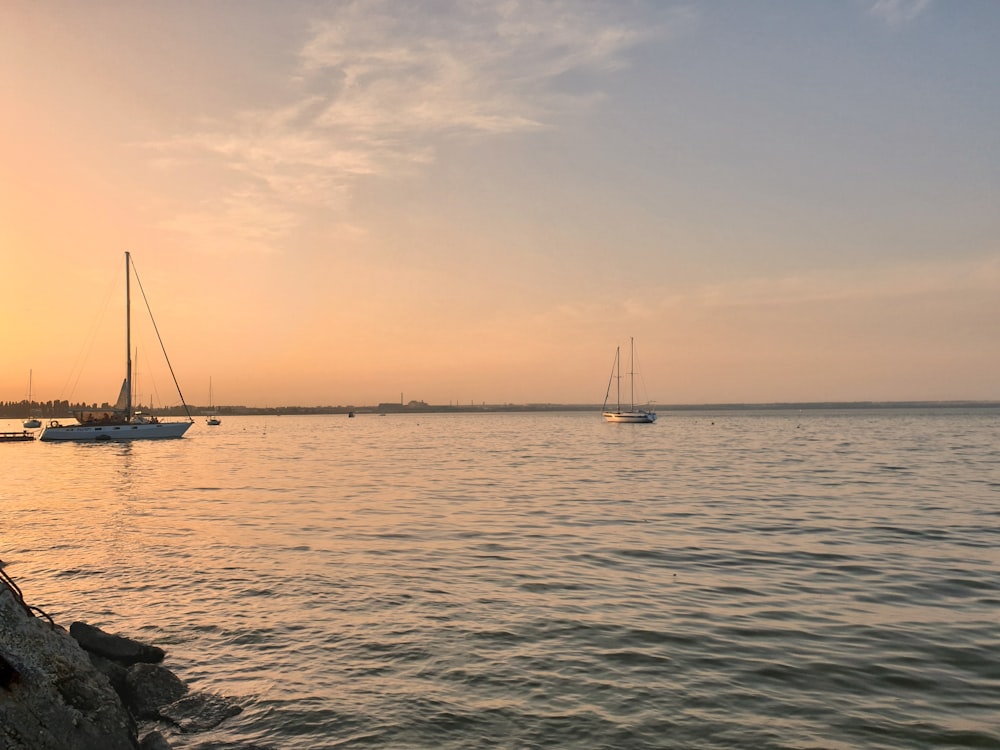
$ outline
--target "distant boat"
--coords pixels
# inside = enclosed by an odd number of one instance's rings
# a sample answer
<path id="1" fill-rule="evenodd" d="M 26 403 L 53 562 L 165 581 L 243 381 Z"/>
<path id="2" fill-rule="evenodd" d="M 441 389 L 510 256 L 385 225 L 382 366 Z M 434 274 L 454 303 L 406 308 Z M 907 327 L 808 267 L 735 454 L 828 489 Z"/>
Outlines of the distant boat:
<path id="1" fill-rule="evenodd" d="M 206 424 L 210 426 L 217 426 L 221 424 L 221 420 L 214 412 L 212 392 L 212 382 L 210 376 L 209 389 L 209 408 L 210 412 L 206 420 Z"/>
<path id="2" fill-rule="evenodd" d="M 126 375 L 114 407 L 98 409 L 83 409 L 73 414 L 79 424 L 65 426 L 52 419 L 39 435 L 39 440 L 48 442 L 63 441 L 83 442 L 175 438 L 182 437 L 193 422 L 175 377 L 174 383 L 189 420 L 182 422 L 161 422 L 154 416 L 146 416 L 134 410 L 132 400 L 131 311 L 130 281 L 134 270 L 129 252 L 125 252 L 126 285 Z"/>
<path id="3" fill-rule="evenodd" d="M 629 380 L 629 410 L 622 410 L 621 393 L 621 364 L 620 347 L 616 347 L 616 353 L 602 412 L 605 421 L 615 423 L 652 423 L 656 421 L 656 416 L 655 412 L 636 408 L 634 402 L 634 339 L 630 339 L 630 357 L 628 374 Z M 613 411 L 608 409 L 608 402 L 612 380 L 617 382 L 617 408 Z"/>
<path id="4" fill-rule="evenodd" d="M 29 382 L 27 404 L 28 418 L 22 423 L 24 428 L 31 429 L 35 429 L 41 427 L 41 421 L 38 419 L 31 416 L 32 394 L 32 371 L 29 369 Z"/>

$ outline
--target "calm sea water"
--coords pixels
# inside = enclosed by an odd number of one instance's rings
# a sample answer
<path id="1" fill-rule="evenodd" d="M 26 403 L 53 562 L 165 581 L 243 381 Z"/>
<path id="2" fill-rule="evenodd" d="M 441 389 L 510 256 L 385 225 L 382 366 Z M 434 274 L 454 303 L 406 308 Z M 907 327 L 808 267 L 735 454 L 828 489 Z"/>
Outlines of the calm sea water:
<path id="1" fill-rule="evenodd" d="M 228 418 L 216 429 L 199 422 L 183 440 L 96 445 L 0 444 L 0 556 L 28 599 L 65 625 L 78 618 L 165 647 L 169 665 L 194 688 L 236 698 L 245 710 L 209 733 L 170 736 L 173 747 L 374 748 L 1000 748 L 1000 409 L 663 413 L 655 425 L 608 425 L 590 413 Z"/>

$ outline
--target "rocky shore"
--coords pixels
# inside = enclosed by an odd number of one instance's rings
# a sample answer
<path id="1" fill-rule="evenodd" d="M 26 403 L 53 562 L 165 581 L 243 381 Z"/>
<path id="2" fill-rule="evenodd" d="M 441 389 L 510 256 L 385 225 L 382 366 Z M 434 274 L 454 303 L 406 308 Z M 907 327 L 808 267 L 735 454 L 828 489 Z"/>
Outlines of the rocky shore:
<path id="1" fill-rule="evenodd" d="M 73 622 L 68 630 L 54 623 L 45 613 L 25 603 L 21 590 L 3 570 L 0 562 L 0 750 L 170 750 L 169 736 L 207 731 L 243 709 L 236 701 L 213 694 L 192 692 L 182 680 L 161 664 L 165 656 L 163 649 L 110 633 L 83 622 Z M 241 750 L 255 750 L 254 746 L 244 745 Z"/>

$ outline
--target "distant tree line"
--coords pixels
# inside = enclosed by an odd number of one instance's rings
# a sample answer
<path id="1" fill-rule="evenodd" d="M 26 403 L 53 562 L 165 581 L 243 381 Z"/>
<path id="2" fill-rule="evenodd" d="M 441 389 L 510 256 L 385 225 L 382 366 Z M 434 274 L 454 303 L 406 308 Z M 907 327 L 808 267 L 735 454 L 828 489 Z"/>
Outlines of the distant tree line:
<path id="1" fill-rule="evenodd" d="M 0 418 L 25 418 L 29 415 L 40 418 L 57 418 L 70 416 L 72 409 L 87 408 L 87 404 L 72 404 L 67 400 L 59 400 L 43 402 L 22 400 L 18 402 L 0 402 Z M 92 408 L 97 408 L 96 403 Z"/>
<path id="2" fill-rule="evenodd" d="M 258 415 L 289 415 L 419 413 L 591 411 L 598 410 L 600 406 L 591 404 L 561 404 L 539 403 L 525 404 L 433 405 L 420 401 L 412 401 L 405 405 L 397 403 L 382 403 L 376 406 L 294 406 L 260 407 L 236 405 L 215 407 L 175 405 L 155 408 L 136 405 L 136 409 L 151 415 L 182 417 L 213 412 L 223 416 Z M 1000 408 L 999 401 L 947 401 L 943 402 L 841 402 L 807 403 L 669 405 L 660 405 L 663 411 L 734 411 L 844 409 L 961 408 Z M 71 417 L 74 411 L 112 408 L 108 403 L 74 403 L 64 400 L 42 402 L 22 400 L 0 403 L 0 419 L 26 419 L 29 415 L 42 419 L 63 419 Z"/>
<path id="3" fill-rule="evenodd" d="M 212 413 L 223 416 L 268 415 L 321 415 L 354 413 L 365 414 L 500 412 L 574 411 L 599 409 L 597 405 L 557 404 L 504 404 L 432 405 L 422 402 L 412 401 L 404 406 L 398 403 L 383 403 L 376 406 L 293 406 L 259 407 L 239 405 L 209 407 L 193 405 L 186 407 L 178 404 L 162 407 L 153 408 L 135 404 L 135 409 L 149 415 L 172 417 L 196 416 Z M 72 418 L 73 414 L 82 410 L 111 409 L 112 405 L 108 403 L 72 403 L 67 400 L 41 402 L 18 401 L 0 402 L 0 419 L 25 419 L 29 416 L 43 420 Z"/>
<path id="4" fill-rule="evenodd" d="M 72 417 L 73 413 L 83 410 L 111 409 L 112 405 L 107 402 L 99 403 L 72 403 L 67 400 L 41 401 L 20 401 L 0 402 L 0 419 L 24 419 L 30 416 L 42 419 L 63 419 Z M 185 416 L 185 409 L 180 405 L 155 409 L 136 404 L 134 408 L 152 415 Z M 202 407 L 190 407 L 193 413 L 199 411 Z M 219 413 L 226 413 L 222 409 Z"/>
<path id="5" fill-rule="evenodd" d="M 56 400 L 43 402 L 22 400 L 22 401 L 0 402 L 0 418 L 7 419 L 15 418 L 22 419 L 32 416 L 41 419 L 56 419 L 69 417 L 76 411 L 91 409 L 92 410 L 113 408 L 111 404 L 105 402 L 101 404 L 93 403 L 72 403 L 67 400 Z"/>

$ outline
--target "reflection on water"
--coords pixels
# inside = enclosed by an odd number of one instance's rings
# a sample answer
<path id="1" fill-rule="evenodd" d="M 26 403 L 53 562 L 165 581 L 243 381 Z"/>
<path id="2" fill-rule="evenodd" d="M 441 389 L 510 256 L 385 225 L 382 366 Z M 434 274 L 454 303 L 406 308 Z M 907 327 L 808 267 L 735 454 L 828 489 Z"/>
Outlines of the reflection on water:
<path id="1" fill-rule="evenodd" d="M 4 445 L 0 553 L 28 599 L 64 623 L 80 618 L 166 646 L 171 664 L 196 687 L 238 697 L 247 709 L 207 737 L 172 737 L 175 747 L 238 741 L 297 748 L 470 746 L 699 747 L 1000 747 L 994 704 L 1000 681 L 1000 566 L 994 553 L 1000 541 L 1000 420 L 997 410 L 869 412 L 736 412 L 664 414 L 656 425 L 607 425 L 595 414 L 540 414 L 231 418 L 218 428 L 195 427 L 181 440 L 95 445 Z"/>

